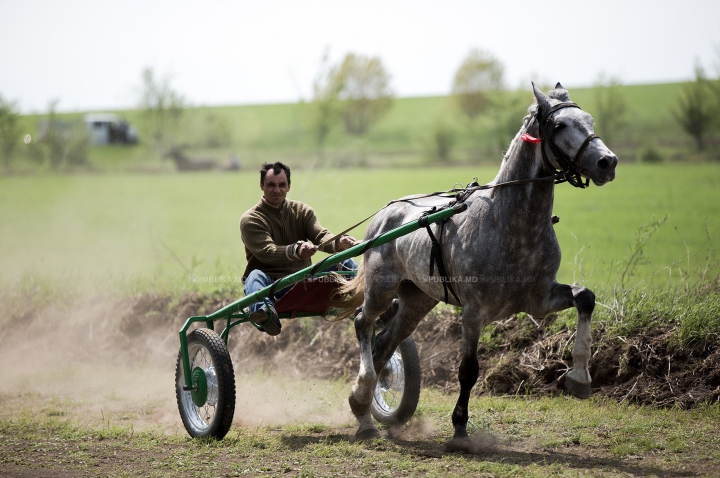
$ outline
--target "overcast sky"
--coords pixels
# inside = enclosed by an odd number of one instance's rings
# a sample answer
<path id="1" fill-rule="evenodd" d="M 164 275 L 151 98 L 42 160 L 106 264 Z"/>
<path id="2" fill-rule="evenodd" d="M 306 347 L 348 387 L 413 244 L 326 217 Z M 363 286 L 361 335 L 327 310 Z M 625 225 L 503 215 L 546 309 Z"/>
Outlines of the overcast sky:
<path id="1" fill-rule="evenodd" d="M 720 55 L 720 0 L 612 0 L 588 1 L 452 0 L 434 1 L 354 0 L 162 1 L 140 0 L 102 1 L 74 1 L 0 0 L 0 96 L 17 102 L 23 112 L 45 111 L 50 100 L 58 98 L 60 111 L 116 109 L 135 107 L 142 69 L 151 66 L 160 77 L 170 77 L 172 86 L 194 105 L 218 105 L 289 102 L 310 98 L 312 82 L 327 48 L 334 63 L 350 52 L 380 57 L 390 73 L 394 92 L 400 97 L 448 94 L 456 70 L 471 48 L 487 49 L 504 63 L 508 86 L 529 85 L 530 79 L 547 83 L 560 81 L 567 87 L 592 85 L 601 73 L 614 76 L 627 84 L 669 82 L 690 79 L 697 60 L 713 72 Z"/>

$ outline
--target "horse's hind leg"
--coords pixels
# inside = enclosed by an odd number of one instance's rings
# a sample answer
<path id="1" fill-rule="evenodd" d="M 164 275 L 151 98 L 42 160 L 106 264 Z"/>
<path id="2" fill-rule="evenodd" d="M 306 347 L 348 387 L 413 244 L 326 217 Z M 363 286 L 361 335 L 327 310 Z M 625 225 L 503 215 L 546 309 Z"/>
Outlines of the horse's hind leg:
<path id="1" fill-rule="evenodd" d="M 468 405 L 470 394 L 478 379 L 479 370 L 477 349 L 479 337 L 486 318 L 471 306 L 467 306 L 463 309 L 462 318 L 462 358 L 458 375 L 460 386 L 460 393 L 452 415 L 452 421 L 454 428 L 454 439 L 464 439 L 468 437 L 467 424 L 469 416 Z"/>
<path id="2" fill-rule="evenodd" d="M 366 293 L 362 311 L 355 319 L 356 334 L 360 344 L 361 359 L 360 370 L 349 399 L 350 408 L 360 423 L 355 438 L 364 439 L 379 437 L 379 433 L 372 419 L 370 409 L 378 374 L 386 364 L 398 345 L 413 332 L 419 321 L 433 308 L 437 301 L 428 296 L 412 283 L 403 283 L 396 287 L 400 297 L 400 304 L 397 312 L 386 329 L 377 337 L 374 353 L 372 349 L 371 338 L 375 319 L 391 304 L 395 291 L 395 287 L 375 287 Z"/>
<path id="3" fill-rule="evenodd" d="M 360 347 L 360 365 L 358 374 L 349 397 L 349 403 L 352 412 L 356 417 L 359 423 L 359 427 L 356 433 L 356 439 L 369 439 L 379 437 L 379 433 L 371 417 L 370 410 L 373 393 L 377 378 L 377 374 L 373 364 L 372 335 L 374 324 L 379 315 L 390 307 L 398 285 L 385 282 L 371 282 L 367 280 L 368 274 L 366 268 L 366 282 L 365 297 L 362 310 L 355 318 L 354 323 L 356 334 Z"/>
<path id="4" fill-rule="evenodd" d="M 379 437 L 379 433 L 372 419 L 370 412 L 372 393 L 377 377 L 373 364 L 371 337 L 373 325 L 376 318 L 361 312 L 356 317 L 354 323 L 357 337 L 360 347 L 360 365 L 359 372 L 348 399 L 351 410 L 359 422 L 359 426 L 355 436 L 361 440 L 370 439 Z"/>
<path id="5" fill-rule="evenodd" d="M 438 301 L 429 296 L 414 284 L 410 282 L 405 282 L 400 285 L 398 292 L 399 299 L 399 308 L 387 327 L 376 337 L 375 349 L 373 355 L 373 362 L 376 373 L 380 372 L 387 363 L 401 342 L 411 335 L 421 320 L 437 305 Z"/>

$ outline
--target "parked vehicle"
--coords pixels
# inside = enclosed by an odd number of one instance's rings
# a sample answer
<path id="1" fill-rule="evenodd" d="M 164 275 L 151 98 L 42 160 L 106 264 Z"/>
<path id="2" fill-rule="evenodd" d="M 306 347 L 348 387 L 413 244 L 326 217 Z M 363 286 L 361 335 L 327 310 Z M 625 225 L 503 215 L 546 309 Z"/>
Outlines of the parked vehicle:
<path id="1" fill-rule="evenodd" d="M 137 144 L 139 140 L 138 134 L 136 128 L 116 114 L 110 113 L 93 113 L 84 116 L 84 122 L 91 136 L 92 142 L 95 145 L 122 144 Z"/>

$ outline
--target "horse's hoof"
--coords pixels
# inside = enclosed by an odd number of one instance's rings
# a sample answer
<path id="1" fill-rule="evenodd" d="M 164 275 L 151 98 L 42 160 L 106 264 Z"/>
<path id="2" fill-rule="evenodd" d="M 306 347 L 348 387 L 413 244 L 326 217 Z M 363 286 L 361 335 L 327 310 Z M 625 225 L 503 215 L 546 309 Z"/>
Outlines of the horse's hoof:
<path id="1" fill-rule="evenodd" d="M 582 399 L 586 399 L 590 398 L 591 394 L 591 384 L 583 384 L 576 381 L 567 375 L 565 378 L 565 389 L 572 395 L 578 398 Z"/>
<path id="2" fill-rule="evenodd" d="M 359 441 L 367 441 L 381 438 L 379 431 L 375 428 L 369 428 L 367 429 L 358 430 L 355 435 L 355 439 Z"/>
<path id="3" fill-rule="evenodd" d="M 367 415 L 370 407 L 370 403 L 364 405 L 357 401 L 357 400 L 352 393 L 348 399 L 349 404 L 352 412 L 356 417 L 361 417 Z"/>
<path id="4" fill-rule="evenodd" d="M 453 440 L 457 440 L 460 439 L 460 440 L 469 438 L 466 428 L 463 427 L 462 429 L 456 429 L 453 436 Z"/>
<path id="5" fill-rule="evenodd" d="M 463 437 L 460 437 L 456 434 L 451 441 L 447 442 L 444 449 L 445 452 L 459 452 L 472 454 L 475 453 L 475 449 L 474 445 L 472 441 L 467 434 Z"/>

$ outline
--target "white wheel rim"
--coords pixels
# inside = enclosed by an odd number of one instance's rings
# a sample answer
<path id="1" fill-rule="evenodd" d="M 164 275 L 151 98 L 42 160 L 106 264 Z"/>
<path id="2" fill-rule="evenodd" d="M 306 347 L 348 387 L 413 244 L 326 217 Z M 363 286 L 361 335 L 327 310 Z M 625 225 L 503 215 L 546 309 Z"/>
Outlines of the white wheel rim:
<path id="1" fill-rule="evenodd" d="M 396 350 L 386 365 L 378 378 L 373 398 L 374 405 L 385 414 L 391 414 L 398 408 L 402 399 L 404 390 L 404 373 L 403 362 L 401 354 Z"/>
<path id="2" fill-rule="evenodd" d="M 188 344 L 188 353 L 190 360 L 190 369 L 191 371 L 198 367 L 204 371 L 207 382 L 207 398 L 205 404 L 200 407 L 196 406 L 192 399 L 191 391 L 181 390 L 185 383 L 184 372 L 180 374 L 179 380 L 177 385 L 181 395 L 181 404 L 191 427 L 198 433 L 202 433 L 208 430 L 212 425 L 217 413 L 218 395 L 218 385 L 217 376 L 213 362 L 209 352 L 205 347 L 200 344 Z"/>

